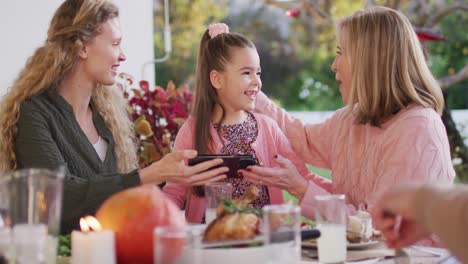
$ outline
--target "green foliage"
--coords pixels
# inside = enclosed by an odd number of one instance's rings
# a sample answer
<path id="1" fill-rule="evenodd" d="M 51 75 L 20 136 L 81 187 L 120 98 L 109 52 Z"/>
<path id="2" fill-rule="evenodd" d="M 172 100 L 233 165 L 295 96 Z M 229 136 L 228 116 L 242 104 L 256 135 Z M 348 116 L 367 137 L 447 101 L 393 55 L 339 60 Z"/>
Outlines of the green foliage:
<path id="1" fill-rule="evenodd" d="M 318 175 L 328 179 L 331 180 L 331 171 L 329 170 L 319 168 L 308 165 L 308 169 L 312 172 Z"/>
<path id="2" fill-rule="evenodd" d="M 169 80 L 179 83 L 192 82 L 195 71 L 197 51 L 200 39 L 208 24 L 221 21 L 226 22 L 230 27 L 232 31 L 243 34 L 254 42 L 261 58 L 262 74 L 262 80 L 264 84 L 264 91 L 279 101 L 281 105 L 289 109 L 300 110 L 333 110 L 342 106 L 341 98 L 330 66 L 335 54 L 335 35 L 333 26 L 329 21 L 307 15 L 302 15 L 297 19 L 292 19 L 285 16 L 283 10 L 275 7 L 263 5 L 253 1 L 249 4 L 235 5 L 236 9 L 231 10 L 227 17 L 227 2 L 199 1 L 173 0 L 170 6 L 173 48 L 170 60 L 161 64 L 156 64 L 156 83 L 165 83 Z M 361 6 L 362 2 L 358 0 L 347 1 L 343 0 L 333 0 L 321 4 L 325 11 L 335 18 L 348 14 Z M 163 10 L 156 10 L 155 15 L 155 32 L 162 32 L 163 26 Z M 155 34 L 155 51 L 156 57 L 162 56 L 163 46 L 162 34 Z M 230 1 L 231 6 L 241 1 Z"/>
<path id="3" fill-rule="evenodd" d="M 242 33 L 255 43 L 261 59 L 263 88 L 265 92 L 280 102 L 282 106 L 290 110 L 334 110 L 343 106 L 337 83 L 334 79 L 334 73 L 329 69 L 335 56 L 336 44 L 335 30 L 333 24 L 313 11 L 307 9 L 305 4 L 301 6 L 301 13 L 296 19 L 284 16 L 284 9 L 254 1 L 216 0 L 173 0 L 170 5 L 173 50 L 169 61 L 156 65 L 156 75 L 157 83 L 167 83 L 169 79 L 179 83 L 193 82 L 199 41 L 208 24 L 222 21 L 227 23 L 232 31 Z M 448 39 L 447 41 L 427 43 L 431 69 L 437 77 L 442 77 L 461 69 L 467 61 L 468 49 L 468 36 L 462 28 L 468 21 L 466 12 L 456 12 L 445 17 L 435 29 L 443 33 Z M 364 7 L 362 0 L 331 0 L 329 1 L 315 1 L 316 6 L 335 21 Z M 468 108 L 468 95 L 465 82 L 449 89 L 448 104 L 450 108 Z M 163 32 L 163 10 L 156 10 L 155 15 L 155 32 Z M 162 33 L 155 35 L 155 52 L 157 58 L 163 55 L 163 46 Z M 424 19 L 423 10 L 416 7 L 409 16 Z M 400 2 L 400 9 L 406 12 L 413 1 L 407 0 Z M 388 5 L 392 1 L 376 0 L 377 5 Z M 434 2 L 430 1 L 431 9 L 435 6 Z M 447 1 L 444 5 L 449 5 L 452 1 Z"/>
<path id="4" fill-rule="evenodd" d="M 285 16 L 282 10 L 271 7 L 248 6 L 240 10 L 236 11 L 237 15 L 228 17 L 224 20 L 230 27 L 232 31 L 241 33 L 254 42 L 261 60 L 263 88 L 268 94 L 272 95 L 281 101 L 287 90 L 284 86 L 285 81 L 293 78 L 302 67 L 303 61 L 300 57 L 295 54 L 294 48 L 290 43 L 288 31 L 290 19 Z"/>
<path id="5" fill-rule="evenodd" d="M 443 35 L 447 37 L 447 40 L 440 42 L 435 42 L 427 44 L 427 48 L 429 55 L 429 64 L 434 75 L 439 78 L 455 73 L 464 67 L 468 62 L 468 34 L 459 26 L 468 24 L 468 15 L 466 12 L 462 13 L 460 12 L 444 18 L 439 25 L 439 29 Z M 467 87 L 468 81 L 464 81 L 454 86 L 447 90 L 447 101 L 449 108 L 454 109 L 468 108 L 468 92 Z"/>
<path id="6" fill-rule="evenodd" d="M 172 36 L 172 50 L 170 59 L 164 63 L 156 64 L 156 84 L 166 84 L 171 80 L 177 83 L 187 83 L 191 81 L 195 73 L 197 55 L 199 43 L 204 32 L 210 23 L 218 22 L 226 16 L 227 9 L 225 1 L 203 0 L 172 0 L 170 3 L 170 20 Z M 155 49 L 155 57 L 162 57 L 164 53 L 163 27 L 164 23 L 163 9 L 162 8 L 154 12 L 154 18 L 155 32 L 159 32 L 154 35 Z"/>
<path id="7" fill-rule="evenodd" d="M 269 8 L 264 8 L 251 15 L 243 11 L 240 18 L 229 18 L 230 22 L 237 28 L 252 31 L 255 27 L 255 35 L 248 32 L 241 32 L 253 39 L 259 51 L 262 65 L 262 77 L 265 92 L 280 102 L 282 106 L 289 110 L 301 110 L 305 111 L 316 110 L 335 110 L 343 106 L 335 76 L 330 67 L 335 56 L 336 42 L 333 24 L 329 21 L 304 11 L 297 19 L 291 19 L 284 16 L 283 12 Z M 354 1 L 334 0 L 321 3 L 321 9 L 335 19 L 351 13 L 361 7 L 362 1 L 352 0 Z M 287 26 L 287 30 L 280 31 L 278 25 Z M 275 19 L 268 22 L 268 14 Z"/>
<path id="8" fill-rule="evenodd" d="M 338 84 L 335 80 L 335 74 L 331 71 L 330 66 L 333 61 L 333 57 L 329 57 L 322 60 L 316 59 L 312 59 L 296 77 L 290 81 L 286 82 L 285 87 L 289 87 L 289 89 L 284 89 L 281 97 L 285 108 L 296 111 L 325 110 L 335 110 L 343 106 L 342 100 L 339 91 Z"/>
<path id="9" fill-rule="evenodd" d="M 260 217 L 262 216 L 262 210 L 257 208 L 251 208 L 247 206 L 242 207 L 236 204 L 231 198 L 225 197 L 221 197 L 221 202 L 223 205 L 224 211 L 229 214 L 233 214 L 237 213 L 242 214 L 242 213 L 249 214 L 249 213 L 254 214 Z"/>
<path id="10" fill-rule="evenodd" d="M 70 256 L 71 254 L 71 238 L 70 234 L 66 234 L 68 235 L 60 235 L 58 238 L 58 252 L 57 250 L 58 256 Z"/>

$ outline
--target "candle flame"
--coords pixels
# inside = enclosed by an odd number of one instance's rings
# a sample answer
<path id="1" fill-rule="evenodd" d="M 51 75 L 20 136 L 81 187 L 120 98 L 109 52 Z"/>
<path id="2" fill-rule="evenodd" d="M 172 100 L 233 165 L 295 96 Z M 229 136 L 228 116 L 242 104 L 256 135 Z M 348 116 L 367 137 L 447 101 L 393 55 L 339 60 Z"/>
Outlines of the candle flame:
<path id="1" fill-rule="evenodd" d="M 96 231 L 101 231 L 102 229 L 102 228 L 98 220 L 92 216 L 86 216 L 81 218 L 80 219 L 80 225 L 81 229 L 83 232 Z"/>

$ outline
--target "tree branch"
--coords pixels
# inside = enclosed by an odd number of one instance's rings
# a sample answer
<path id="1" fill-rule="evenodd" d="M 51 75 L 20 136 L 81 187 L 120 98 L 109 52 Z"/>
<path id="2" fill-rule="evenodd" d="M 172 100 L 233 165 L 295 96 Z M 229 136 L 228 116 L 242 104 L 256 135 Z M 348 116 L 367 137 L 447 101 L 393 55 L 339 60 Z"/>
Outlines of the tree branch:
<path id="1" fill-rule="evenodd" d="M 404 13 L 410 20 L 414 26 L 419 27 L 423 27 L 425 21 L 427 16 L 426 11 L 424 7 L 426 4 L 421 1 L 423 0 L 414 0 L 410 1 Z"/>
<path id="2" fill-rule="evenodd" d="M 466 64 L 463 69 L 460 70 L 460 71 L 455 74 L 448 76 L 440 78 L 438 81 L 442 89 L 445 90 L 454 85 L 458 83 L 468 79 L 468 64 Z"/>
<path id="3" fill-rule="evenodd" d="M 375 6 L 375 0 L 366 0 L 365 2 L 365 6 L 368 7 Z"/>
<path id="4" fill-rule="evenodd" d="M 459 1 L 449 6 L 444 9 L 443 9 L 436 13 L 428 19 L 426 24 L 425 27 L 432 27 L 435 25 L 442 19 L 446 16 L 452 13 L 460 10 L 467 11 L 468 11 L 468 4 L 464 3 L 462 2 L 464 1 Z"/>
<path id="5" fill-rule="evenodd" d="M 293 7 L 296 3 L 292 2 L 279 2 L 275 0 L 264 0 L 263 4 L 268 5 L 275 6 L 279 8 L 286 9 Z"/>
<path id="6" fill-rule="evenodd" d="M 307 0 L 309 1 L 305 1 L 311 10 L 318 14 L 319 16 L 333 25 L 334 23 L 334 21 L 330 14 L 327 13 L 320 8 L 316 1 L 312 0 Z"/>
<path id="7" fill-rule="evenodd" d="M 401 0 L 386 0 L 384 5 L 393 9 L 397 10 L 399 9 L 400 1 Z"/>
<path id="8" fill-rule="evenodd" d="M 401 1 L 399 0 L 395 0 L 392 5 L 392 8 L 396 10 L 400 9 L 400 7 Z"/>

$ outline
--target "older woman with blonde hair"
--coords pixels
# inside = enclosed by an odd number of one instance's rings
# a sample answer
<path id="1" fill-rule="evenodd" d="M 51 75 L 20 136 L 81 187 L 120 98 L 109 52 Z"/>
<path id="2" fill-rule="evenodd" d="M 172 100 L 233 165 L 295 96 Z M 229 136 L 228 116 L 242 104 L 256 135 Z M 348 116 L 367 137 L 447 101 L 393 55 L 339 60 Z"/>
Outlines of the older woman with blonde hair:
<path id="1" fill-rule="evenodd" d="M 191 185 L 203 184 L 209 181 L 216 181 L 224 178 L 227 168 L 223 167 L 208 171 L 207 169 L 221 163 L 220 159 L 193 166 L 185 166 L 185 159 L 196 157 L 196 151 L 182 151 L 169 154 L 159 161 L 143 169 L 137 169 L 136 147 L 130 121 L 125 110 L 125 102 L 118 88 L 114 87 L 114 78 L 121 62 L 126 59 L 120 45 L 122 38 L 118 17 L 119 10 L 111 1 L 101 0 L 66 0 L 57 10 L 52 18 L 45 43 L 34 52 L 1 103 L 0 120 L 0 173 L 6 173 L 17 169 L 34 167 L 54 169 L 65 165 L 66 172 L 61 232 L 65 233 L 76 227 L 80 216 L 94 213 L 103 201 L 112 194 L 126 188 L 146 183 L 158 184 L 164 181 L 173 181 Z"/>
<path id="2" fill-rule="evenodd" d="M 346 193 L 347 202 L 355 208 L 371 208 L 381 192 L 402 182 L 411 181 L 423 182 L 434 181 L 452 184 L 455 174 L 451 160 L 447 135 L 440 116 L 443 106 L 443 98 L 441 89 L 428 68 L 420 44 L 409 20 L 400 12 L 384 7 L 373 7 L 357 12 L 339 22 L 337 31 L 338 35 L 337 55 L 331 67 L 336 76 L 345 107 L 337 111 L 331 118 L 320 124 L 305 124 L 290 115 L 263 95 L 257 100 L 256 111 L 263 113 L 275 119 L 287 136 L 295 151 L 306 163 L 332 171 L 333 193 Z M 295 177 L 300 181 L 301 177 L 287 159 L 278 156 L 282 168 L 265 168 L 253 166 L 243 173 L 251 182 L 261 182 L 268 185 L 279 186 L 283 177 Z M 303 185 L 297 192 L 305 216 L 313 216 L 314 194 L 313 185 L 302 179 Z"/>

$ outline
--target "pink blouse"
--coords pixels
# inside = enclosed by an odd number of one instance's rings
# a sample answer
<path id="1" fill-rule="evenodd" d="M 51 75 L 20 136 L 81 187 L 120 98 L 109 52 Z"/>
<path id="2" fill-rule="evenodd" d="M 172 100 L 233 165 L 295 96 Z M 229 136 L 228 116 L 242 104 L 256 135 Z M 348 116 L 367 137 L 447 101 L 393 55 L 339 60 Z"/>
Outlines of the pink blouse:
<path id="1" fill-rule="evenodd" d="M 258 125 L 253 113 L 248 113 L 248 117 L 241 123 L 228 125 L 224 124 L 212 123 L 213 127 L 217 130 L 219 129 L 219 135 L 226 141 L 224 146 L 219 151 L 220 154 L 251 154 L 257 160 L 255 151 L 252 147 L 251 144 L 256 141 L 258 134 Z M 241 177 L 239 178 L 227 178 L 222 181 L 231 183 L 233 187 L 232 196 L 233 199 L 238 199 L 243 196 L 247 188 L 254 185 L 254 184 Z M 270 204 L 270 200 L 267 186 L 261 184 L 257 184 L 258 192 L 258 198 L 247 206 L 254 208 L 261 208 L 266 205 Z"/>
<path id="2" fill-rule="evenodd" d="M 266 167 L 278 167 L 273 155 L 279 154 L 290 159 L 302 176 L 309 180 L 308 191 L 314 194 L 325 194 L 330 192 L 332 188 L 332 184 L 328 179 L 321 177 L 309 172 L 302 160 L 298 158 L 292 149 L 286 137 L 271 118 L 260 114 L 253 114 L 258 126 L 258 134 L 254 142 L 250 143 L 251 148 L 253 149 L 259 162 Z M 168 182 L 163 190 L 166 195 L 181 208 L 185 206 L 185 212 L 186 218 L 189 223 L 201 223 L 205 212 L 205 198 L 193 194 L 190 187 L 181 184 Z M 195 123 L 194 119 L 189 118 L 180 129 L 176 138 L 174 146 L 174 150 L 190 149 L 194 149 L 194 136 Z M 274 187 L 267 187 L 270 204 L 279 204 L 283 203 L 283 194 L 282 190 Z M 222 143 L 213 125 L 211 123 L 210 132 L 213 137 L 213 144 L 216 153 L 220 153 L 223 146 L 227 143 L 225 138 Z"/>
<path id="3" fill-rule="evenodd" d="M 408 107 L 398 113 L 380 127 L 353 124 L 353 117 L 344 109 L 339 110 L 330 118 L 321 124 L 304 124 L 298 119 L 293 117 L 270 101 L 262 92 L 257 98 L 256 112 L 263 113 L 274 119 L 286 135 L 296 154 L 307 163 L 317 167 L 332 170 L 332 177 L 333 193 L 346 193 L 347 202 L 355 206 L 371 207 L 381 192 L 398 184 L 411 181 L 422 182 L 434 181 L 442 183 L 452 183 L 455 176 L 450 155 L 450 150 L 446 131 L 439 115 L 432 109 L 414 105 Z M 308 188 L 301 202 L 302 211 L 303 215 L 311 217 L 313 210 L 313 197 L 316 192 L 314 186 L 309 184 L 313 188 Z"/>

